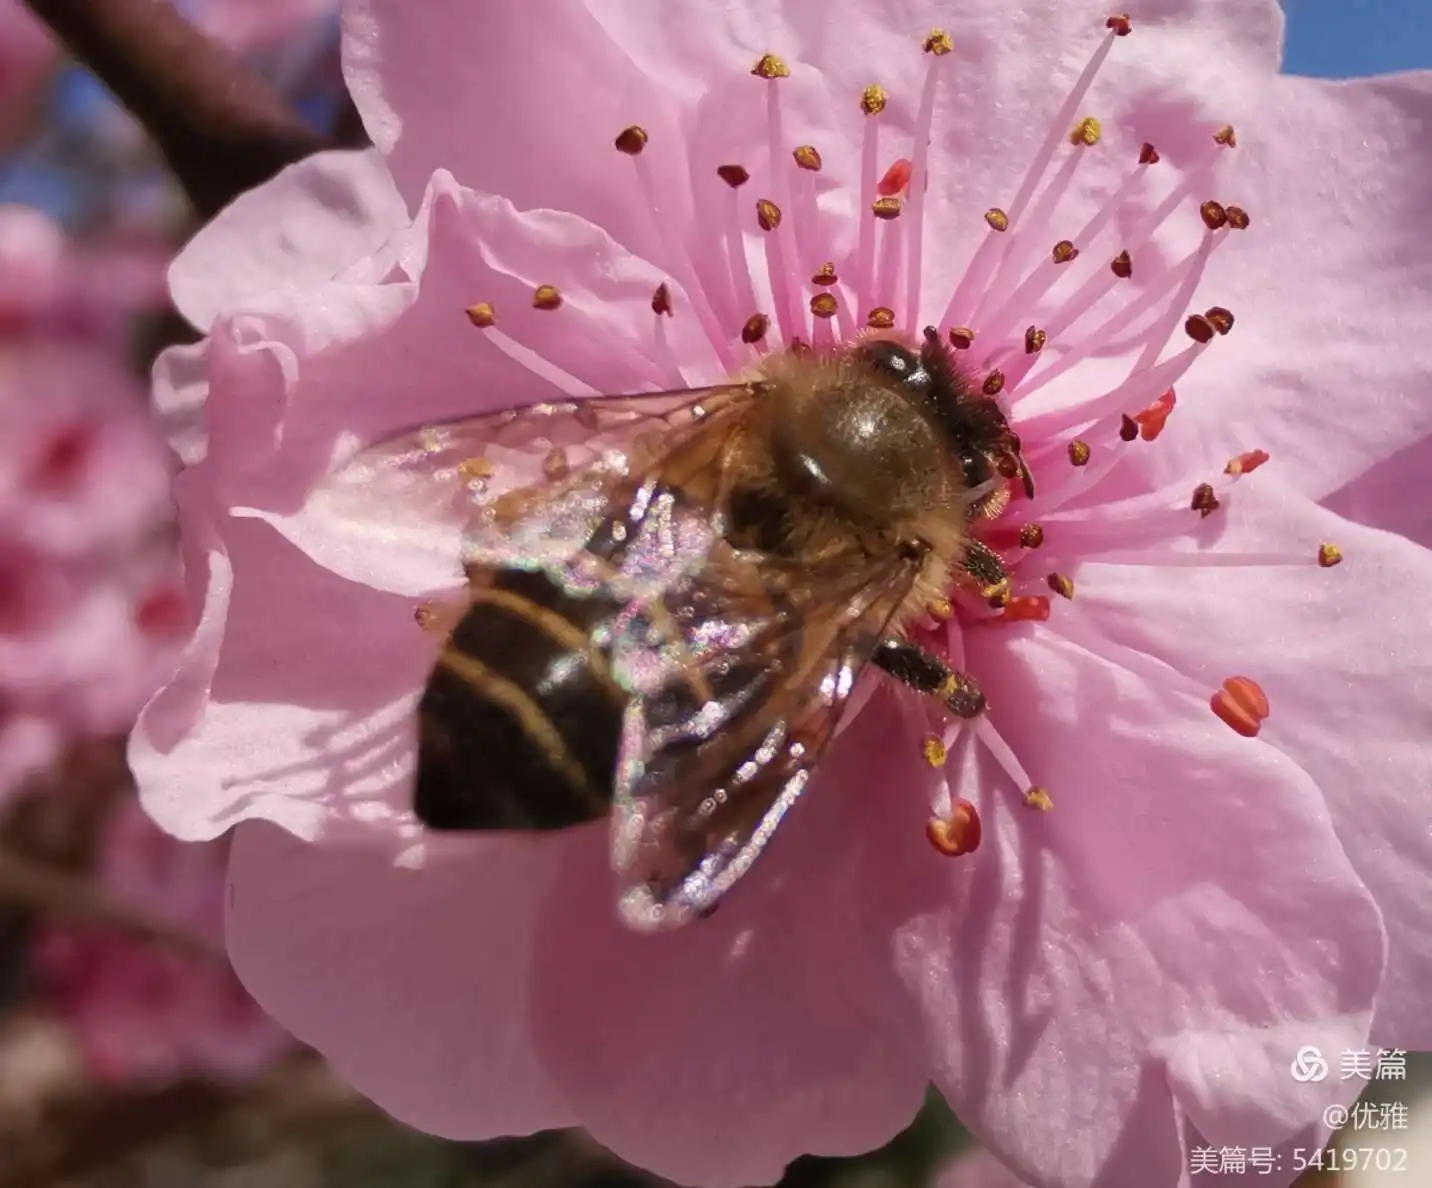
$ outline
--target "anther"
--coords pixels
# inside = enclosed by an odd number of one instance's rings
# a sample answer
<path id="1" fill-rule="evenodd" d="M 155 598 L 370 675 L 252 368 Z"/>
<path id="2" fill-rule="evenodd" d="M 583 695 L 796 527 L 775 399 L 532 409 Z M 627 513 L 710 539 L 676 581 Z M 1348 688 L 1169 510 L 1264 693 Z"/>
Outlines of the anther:
<path id="1" fill-rule="evenodd" d="M 753 344 L 762 340 L 765 336 L 769 327 L 769 317 L 762 313 L 757 313 L 750 316 L 744 324 L 741 334 L 742 341 L 747 344 Z"/>
<path id="2" fill-rule="evenodd" d="M 1213 200 L 1207 200 L 1200 205 L 1200 214 L 1203 221 L 1210 230 L 1216 230 L 1226 225 L 1228 221 L 1226 210 L 1221 204 Z"/>
<path id="3" fill-rule="evenodd" d="M 1001 609 L 1007 606 L 1011 599 L 1011 580 L 1007 575 L 997 581 L 982 588 L 980 592 L 981 596 L 992 609 Z"/>
<path id="4" fill-rule="evenodd" d="M 674 316 L 672 307 L 669 286 L 665 281 L 657 286 L 653 295 L 651 304 L 654 312 L 659 315 Z"/>
<path id="5" fill-rule="evenodd" d="M 1106 19 L 1106 27 L 1114 32 L 1116 36 L 1128 36 L 1132 29 L 1130 14 L 1114 14 Z"/>
<path id="6" fill-rule="evenodd" d="M 871 310 L 866 319 L 868 327 L 876 329 L 888 329 L 894 326 L 895 318 L 894 310 L 881 306 Z"/>
<path id="7" fill-rule="evenodd" d="M 935 28 L 928 34 L 923 43 L 924 52 L 938 56 L 942 56 L 951 52 L 954 48 L 953 39 L 947 31 L 941 28 Z"/>
<path id="8" fill-rule="evenodd" d="M 743 185 L 748 181 L 750 176 L 748 171 L 744 166 L 737 164 L 725 164 L 718 167 L 716 171 L 719 177 L 734 189 Z"/>
<path id="9" fill-rule="evenodd" d="M 562 304 L 563 300 L 559 290 L 554 286 L 546 284 L 535 287 L 533 298 L 533 306 L 539 310 L 550 311 L 558 309 Z"/>
<path id="10" fill-rule="evenodd" d="M 1002 371 L 995 369 L 989 373 L 982 385 L 982 390 L 985 395 L 992 396 L 996 395 L 1003 390 L 1005 383 L 1005 377 Z"/>
<path id="11" fill-rule="evenodd" d="M 972 803 L 961 798 L 955 803 L 948 818 L 931 818 L 927 823 L 926 831 L 928 839 L 938 852 L 947 857 L 958 857 L 974 852 L 980 844 L 982 831 L 978 814 Z"/>
<path id="12" fill-rule="evenodd" d="M 1221 502 L 1219 501 L 1211 484 L 1202 483 L 1195 488 L 1190 503 L 1190 508 L 1199 512 L 1202 518 L 1206 518 L 1221 506 Z"/>
<path id="13" fill-rule="evenodd" d="M 1053 806 L 1052 798 L 1047 790 L 1040 786 L 1031 786 L 1025 793 L 1023 797 L 1023 805 L 1040 812 L 1049 812 Z"/>
<path id="14" fill-rule="evenodd" d="M 788 349 L 790 354 L 797 357 L 804 357 L 810 354 L 811 347 L 804 339 L 799 336 L 794 336 L 789 340 Z"/>
<path id="15" fill-rule="evenodd" d="M 1050 616 L 1050 602 L 1046 596 L 1020 596 L 1010 598 L 1003 610 L 1003 619 L 1009 621 L 1046 621 Z"/>
<path id="16" fill-rule="evenodd" d="M 898 195 L 908 187 L 913 170 L 912 162 L 905 158 L 899 158 L 890 166 L 877 185 L 878 195 L 887 197 Z"/>
<path id="17" fill-rule="evenodd" d="M 566 478 L 570 473 L 570 466 L 565 447 L 554 447 L 544 458 L 542 464 L 542 470 L 545 477 L 552 482 L 556 482 Z"/>
<path id="18" fill-rule="evenodd" d="M 1248 677 L 1234 676 L 1224 680 L 1221 688 L 1210 698 L 1210 707 L 1217 716 L 1239 734 L 1245 737 L 1255 737 L 1259 732 L 1262 722 L 1270 716 L 1270 706 L 1267 696 L 1257 682 Z"/>
<path id="19" fill-rule="evenodd" d="M 1169 416 L 1176 404 L 1176 395 L 1173 388 L 1169 388 L 1145 409 L 1133 416 L 1138 425 L 1140 436 L 1146 441 L 1154 441 L 1161 433 Z"/>
<path id="20" fill-rule="evenodd" d="M 822 167 L 822 159 L 818 150 L 813 145 L 801 145 L 792 151 L 795 162 L 800 168 L 810 171 L 819 171 Z"/>
<path id="21" fill-rule="evenodd" d="M 1043 348 L 1047 340 L 1046 331 L 1032 325 L 1026 329 L 1024 340 L 1026 354 L 1036 354 Z"/>
<path id="22" fill-rule="evenodd" d="M 491 303 L 481 302 L 468 307 L 464 312 L 472 325 L 479 328 L 488 328 L 495 324 L 495 309 Z"/>
<path id="23" fill-rule="evenodd" d="M 954 616 L 954 608 L 952 603 L 948 598 L 938 597 L 931 600 L 926 607 L 927 613 L 933 618 L 939 621 L 947 621 Z"/>
<path id="24" fill-rule="evenodd" d="M 1185 321 L 1184 328 L 1190 338 L 1199 343 L 1209 343 L 1216 333 L 1213 323 L 1203 315 L 1192 315 Z"/>
<path id="25" fill-rule="evenodd" d="M 459 473 L 468 480 L 485 480 L 495 475 L 495 466 L 490 460 L 482 456 L 475 456 L 464 460 L 458 466 Z"/>
<path id="26" fill-rule="evenodd" d="M 1060 240 L 1052 250 L 1052 260 L 1057 264 L 1067 263 L 1075 259 L 1079 254 L 1079 250 L 1070 240 Z"/>
<path id="27" fill-rule="evenodd" d="M 896 218 L 901 214 L 902 204 L 900 198 L 884 196 L 876 198 L 872 204 L 872 213 L 878 218 L 885 220 L 891 220 Z"/>
<path id="28" fill-rule="evenodd" d="M 1026 523 L 1020 528 L 1019 541 L 1021 546 L 1027 549 L 1034 549 L 1039 547 L 1043 544 L 1045 537 L 1044 529 L 1038 523 Z"/>
<path id="29" fill-rule="evenodd" d="M 1071 144 L 1091 147 L 1099 143 L 1102 135 L 1102 127 L 1100 122 L 1096 117 L 1086 116 L 1074 128 L 1070 133 L 1069 140 Z"/>
<path id="30" fill-rule="evenodd" d="M 639 155 L 643 150 L 648 142 L 648 134 L 644 128 L 636 125 L 632 125 L 624 129 L 615 139 L 615 146 L 620 152 L 633 156 Z"/>
<path id="31" fill-rule="evenodd" d="M 1110 267 L 1113 274 L 1122 279 L 1128 279 L 1132 273 L 1132 263 L 1130 253 L 1126 250 L 1122 250 L 1111 262 Z"/>
<path id="32" fill-rule="evenodd" d="M 422 629 L 428 630 L 437 625 L 440 616 L 437 610 L 430 604 L 422 604 L 415 608 L 413 615 L 414 622 Z"/>
<path id="33" fill-rule="evenodd" d="M 1230 459 L 1224 469 L 1224 474 L 1232 476 L 1238 476 L 1252 472 L 1270 460 L 1270 453 L 1261 449 L 1256 449 L 1236 456 Z"/>
<path id="34" fill-rule="evenodd" d="M 1149 142 L 1145 142 L 1141 145 L 1138 158 L 1138 162 L 1145 165 L 1158 163 L 1161 159 L 1160 155 L 1154 145 Z"/>
<path id="35" fill-rule="evenodd" d="M 1218 131 L 1214 133 L 1213 138 L 1217 143 L 1226 147 L 1236 147 L 1237 142 L 1235 128 L 1231 125 L 1224 125 Z"/>
<path id="36" fill-rule="evenodd" d="M 1137 422 L 1127 414 L 1121 414 L 1121 422 L 1118 436 L 1125 442 L 1131 442 L 1137 439 L 1139 435 L 1139 427 Z"/>
<path id="37" fill-rule="evenodd" d="M 1067 576 L 1056 572 L 1048 574 L 1047 583 L 1052 591 L 1066 599 L 1073 600 L 1075 592 L 1075 586 L 1072 580 Z"/>
<path id="38" fill-rule="evenodd" d="M 964 326 L 950 328 L 948 335 L 951 345 L 958 350 L 968 350 L 972 346 L 977 334 L 972 328 Z"/>
<path id="39" fill-rule="evenodd" d="M 1234 324 L 1234 316 L 1230 311 L 1223 307 L 1214 306 L 1205 311 L 1204 316 L 1219 335 L 1227 335 L 1231 330 Z"/>
<path id="40" fill-rule="evenodd" d="M 772 79 L 788 77 L 790 73 L 789 67 L 784 60 L 774 54 L 766 53 L 755 64 L 751 71 L 752 75 L 766 79 Z"/>
<path id="41" fill-rule="evenodd" d="M 992 208 L 984 214 L 985 220 L 990 227 L 998 232 L 1008 231 L 1009 223 L 1008 215 L 1002 209 Z"/>
<path id="42" fill-rule="evenodd" d="M 887 94 L 883 88 L 877 84 L 872 84 L 864 88 L 860 103 L 861 110 L 868 115 L 877 115 L 885 109 L 888 99 Z"/>
<path id="43" fill-rule="evenodd" d="M 820 286 L 829 286 L 838 283 L 839 279 L 833 262 L 826 262 L 811 278 L 811 283 Z"/>
<path id="44" fill-rule="evenodd" d="M 1224 208 L 1230 228 L 1238 230 L 1247 229 L 1250 224 L 1250 217 L 1242 207 L 1231 205 Z"/>
<path id="45" fill-rule="evenodd" d="M 922 752 L 927 763 L 933 768 L 939 769 L 944 767 L 948 759 L 948 750 L 939 736 L 931 735 L 923 739 Z"/>
<path id="46" fill-rule="evenodd" d="M 1318 562 L 1321 567 L 1328 568 L 1338 565 L 1343 559 L 1342 550 L 1334 544 L 1325 542 L 1319 545 L 1318 554 Z"/>
<path id="47" fill-rule="evenodd" d="M 782 213 L 779 207 L 773 202 L 767 199 L 761 199 L 756 202 L 757 220 L 762 230 L 771 231 L 779 226 L 782 218 Z"/>
<path id="48" fill-rule="evenodd" d="M 831 318 L 838 312 L 838 302 L 835 296 L 829 292 L 821 292 L 811 298 L 809 304 L 812 314 L 821 318 Z"/>
<path id="49" fill-rule="evenodd" d="M 1072 465 L 1080 468 L 1089 462 L 1091 455 L 1091 450 L 1088 444 L 1081 439 L 1075 439 L 1069 443 L 1068 450 L 1069 459 Z"/>

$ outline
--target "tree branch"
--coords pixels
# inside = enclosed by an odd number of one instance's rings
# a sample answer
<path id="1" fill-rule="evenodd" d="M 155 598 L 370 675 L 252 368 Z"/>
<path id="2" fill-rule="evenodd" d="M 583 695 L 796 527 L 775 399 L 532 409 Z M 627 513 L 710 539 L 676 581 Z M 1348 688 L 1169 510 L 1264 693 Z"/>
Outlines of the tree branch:
<path id="1" fill-rule="evenodd" d="M 167 0 L 27 0 L 29 5 L 150 132 L 200 217 L 208 220 L 237 195 L 265 181 L 288 164 L 324 147 L 322 139 L 253 71 L 227 49 L 198 32 Z"/>

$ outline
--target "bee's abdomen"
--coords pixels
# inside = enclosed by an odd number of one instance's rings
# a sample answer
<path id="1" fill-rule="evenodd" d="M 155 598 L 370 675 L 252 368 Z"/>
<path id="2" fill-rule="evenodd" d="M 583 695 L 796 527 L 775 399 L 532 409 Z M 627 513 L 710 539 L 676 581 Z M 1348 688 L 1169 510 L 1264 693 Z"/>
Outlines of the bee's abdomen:
<path id="1" fill-rule="evenodd" d="M 512 569 L 498 572 L 489 586 L 475 590 L 473 602 L 446 643 L 419 704 L 419 752 L 414 805 L 418 819 L 435 829 L 556 829 L 591 820 L 609 809 L 625 696 L 607 675 L 605 657 L 589 643 L 595 628 L 620 608 L 610 598 L 569 595 L 544 574 Z"/>

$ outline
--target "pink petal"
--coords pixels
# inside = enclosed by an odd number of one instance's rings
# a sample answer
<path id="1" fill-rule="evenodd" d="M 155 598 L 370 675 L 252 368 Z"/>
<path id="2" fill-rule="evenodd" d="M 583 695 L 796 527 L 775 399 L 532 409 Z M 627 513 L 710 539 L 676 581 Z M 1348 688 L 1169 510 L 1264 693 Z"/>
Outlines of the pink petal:
<path id="1" fill-rule="evenodd" d="M 169 831 L 188 839 L 212 838 L 242 819 L 265 817 L 304 837 L 383 834 L 397 822 L 412 827 L 406 800 L 414 746 L 406 719 L 437 645 L 413 623 L 413 603 L 349 582 L 318 567 L 268 526 L 255 520 L 225 521 L 220 542 L 211 523 L 191 522 L 191 531 L 208 535 L 208 595 L 199 629 L 182 661 L 176 680 L 147 706 L 130 741 L 129 758 L 148 811 Z"/>
<path id="2" fill-rule="evenodd" d="M 981 1149 L 976 1149 L 962 1154 L 948 1164 L 937 1182 L 937 1188 L 1026 1188 L 1026 1184 L 989 1152 Z"/>
<path id="3" fill-rule="evenodd" d="M 1318 783 L 1344 849 L 1382 911 L 1391 945 L 1373 1033 L 1375 1042 L 1416 1050 L 1432 1046 L 1425 1005 L 1432 963 L 1424 910 L 1432 891 L 1432 837 L 1425 828 L 1409 827 L 1432 796 L 1432 780 L 1424 754 L 1432 720 L 1426 699 L 1408 695 L 1407 675 L 1432 669 L 1432 655 L 1419 593 L 1432 587 L 1432 554 L 1397 537 L 1356 527 L 1280 488 L 1270 466 L 1240 485 L 1224 503 L 1229 521 L 1227 547 L 1267 538 L 1337 542 L 1347 558 L 1330 571 L 1309 564 L 1278 569 L 1225 569 L 1086 566 L 1078 598 L 1090 622 L 1120 644 L 1158 658 L 1210 695 L 1229 674 L 1249 674 L 1263 686 L 1273 710 L 1259 737 L 1289 755 Z"/>
<path id="4" fill-rule="evenodd" d="M 1432 329 L 1426 292 L 1432 254 L 1420 207 L 1406 196 L 1419 192 L 1432 159 L 1432 73 L 1386 79 L 1318 80 L 1281 76 L 1231 95 L 1229 120 L 1239 128 L 1239 146 L 1218 195 L 1234 203 L 1247 194 L 1252 227 L 1215 257 L 1194 304 L 1226 306 L 1238 319 L 1232 333 L 1209 351 L 1179 390 L 1180 408 L 1148 463 L 1162 479 L 1222 463 L 1230 456 L 1255 447 L 1271 452 L 1287 482 L 1320 499 L 1432 431 L 1432 402 L 1418 398 L 1432 364 Z"/>
<path id="5" fill-rule="evenodd" d="M 408 221 L 382 157 L 371 150 L 321 152 L 287 167 L 271 181 L 239 197 L 198 232 L 171 265 L 169 277 L 172 295 L 181 313 L 203 331 L 222 313 L 243 312 L 275 291 L 291 292 L 331 279 L 355 261 L 375 251 Z"/>
<path id="6" fill-rule="evenodd" d="M 1432 548 L 1432 435 L 1406 447 L 1368 470 L 1322 500 L 1323 506 L 1356 523 L 1397 533 L 1422 546 Z"/>
<path id="7" fill-rule="evenodd" d="M 774 1183 L 789 1160 L 804 1152 L 848 1156 L 881 1145 L 908 1124 L 921 1104 L 927 1077 L 921 1047 L 889 965 L 886 936 L 864 932 L 861 907 L 871 888 L 852 876 L 852 862 L 866 824 L 898 800 L 920 801 L 918 786 L 880 786 L 862 760 L 879 753 L 888 723 L 874 713 L 857 718 L 770 847 L 770 854 L 700 925 L 657 936 L 635 934 L 617 919 L 605 831 L 588 831 L 565 856 L 540 919 L 534 954 L 532 1024 L 544 1065 L 587 1129 L 620 1156 L 681 1183 L 724 1186 Z"/>
<path id="8" fill-rule="evenodd" d="M 400 1119 L 451 1138 L 480 1139 L 575 1124 L 576 1118 L 552 1088 L 532 1049 L 526 1018 L 535 923 L 543 890 L 554 872 L 554 852 L 565 840 L 437 839 L 405 853 L 396 839 L 353 845 L 304 843 L 268 824 L 250 823 L 235 831 L 230 869 L 227 938 L 234 966 L 255 998 L 299 1037 L 324 1052 L 339 1074 Z"/>
<path id="9" fill-rule="evenodd" d="M 1055 800 L 1051 811 L 1038 815 L 1020 803 L 1021 792 L 976 758 L 984 774 L 957 789 L 978 802 L 985 840 L 966 859 L 942 859 L 924 840 L 925 807 L 913 798 L 891 798 L 866 826 L 869 847 L 855 876 L 882 913 L 899 914 L 893 942 L 898 967 L 929 1036 L 933 1077 L 957 1113 L 999 1157 L 1030 1181 L 1068 1188 L 1174 1182 L 1186 1163 L 1178 1122 L 1184 1112 L 1220 1142 L 1277 1142 L 1315 1116 L 1338 1087 L 1297 1084 L 1287 1071 L 1297 1047 L 1311 1042 L 1333 1051 L 1363 1043 L 1381 977 L 1383 942 L 1377 908 L 1343 855 L 1313 782 L 1274 748 L 1236 736 L 1209 713 L 1206 698 L 1126 669 L 1058 638 L 1050 627 L 973 629 L 965 634 L 968 656 L 992 703 L 992 722 Z"/>

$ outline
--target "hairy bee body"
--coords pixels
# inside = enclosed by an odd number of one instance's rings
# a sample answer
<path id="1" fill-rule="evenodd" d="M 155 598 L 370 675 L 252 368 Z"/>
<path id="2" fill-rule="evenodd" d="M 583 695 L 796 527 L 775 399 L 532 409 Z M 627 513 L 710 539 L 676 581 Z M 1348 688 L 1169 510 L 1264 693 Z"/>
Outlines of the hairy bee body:
<path id="1" fill-rule="evenodd" d="M 1000 456 L 1011 452 L 1004 418 L 993 401 L 972 393 L 933 334 L 921 349 L 878 338 L 831 356 L 789 354 L 771 357 L 740 398 L 713 413 L 699 407 L 670 450 L 658 439 L 650 468 L 611 483 L 604 513 L 580 545 L 582 560 L 619 571 L 640 529 L 641 511 L 657 496 L 705 509 L 732 558 L 760 558 L 741 569 L 758 611 L 712 610 L 690 591 L 667 600 L 679 630 L 697 638 L 688 610 L 715 623 L 756 618 L 772 625 L 760 661 L 742 664 L 740 646 L 679 689 L 644 705 L 646 728 L 659 734 L 663 723 L 696 719 L 705 699 L 727 699 L 732 707 L 720 723 L 726 751 L 759 758 L 778 726 L 783 740 L 821 711 L 781 693 L 777 671 L 790 683 L 849 683 L 855 651 L 868 660 L 878 639 L 901 637 L 907 623 L 948 590 L 965 560 L 968 519 L 986 507 Z M 633 693 L 613 672 L 612 644 L 631 599 L 600 582 L 583 586 L 522 556 L 510 563 L 468 562 L 472 599 L 446 640 L 419 706 L 420 749 L 414 808 L 422 822 L 437 829 L 555 829 L 597 818 L 610 811 Z M 695 732 L 662 750 L 673 782 L 696 786 L 678 797 L 690 816 L 700 816 L 697 805 L 709 780 L 733 801 L 737 766 L 709 758 L 717 741 Z M 882 589 L 855 632 L 839 621 L 878 573 Z M 817 575 L 855 573 L 864 566 L 872 576 L 847 597 Z M 682 841 L 692 866 L 713 843 L 709 832 Z M 516 505 L 541 495 L 518 491 Z"/>

